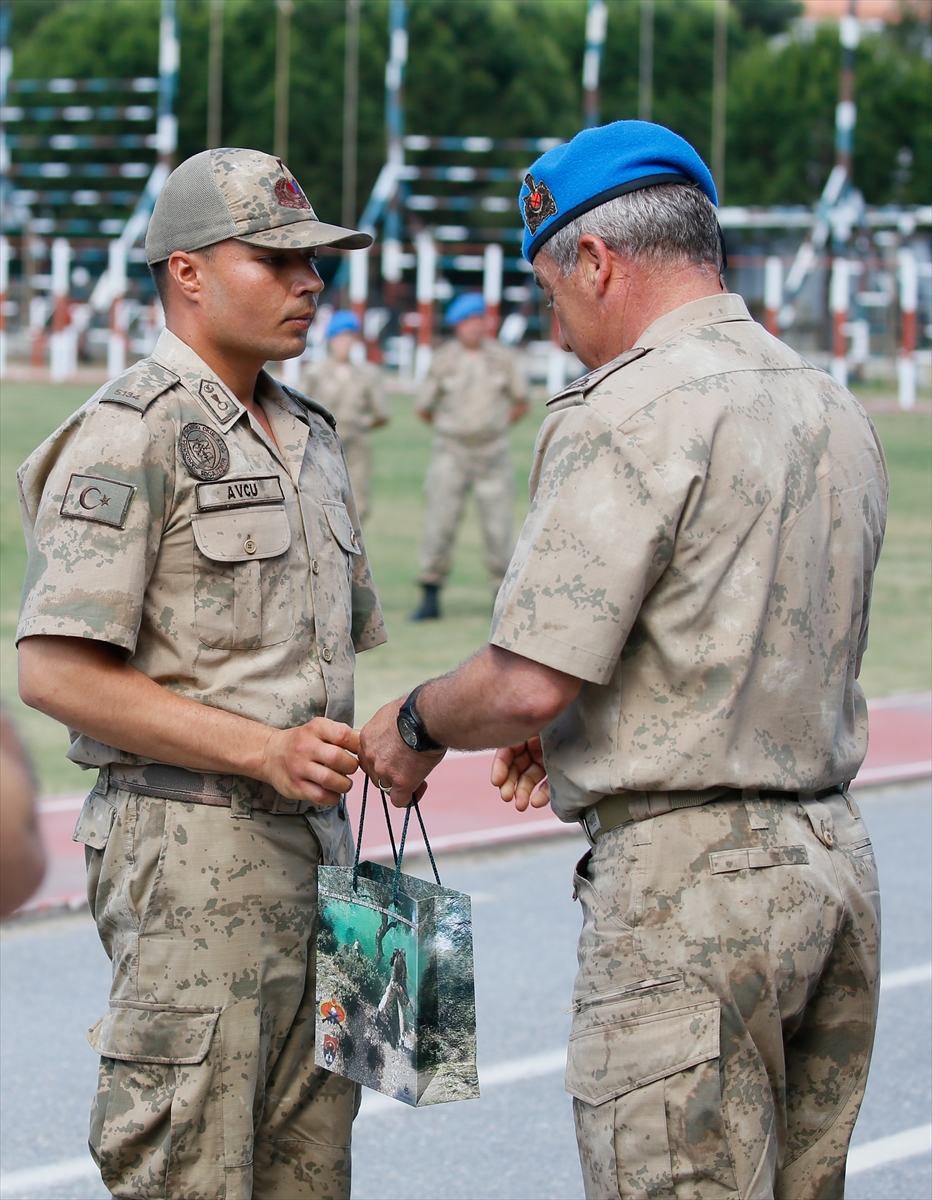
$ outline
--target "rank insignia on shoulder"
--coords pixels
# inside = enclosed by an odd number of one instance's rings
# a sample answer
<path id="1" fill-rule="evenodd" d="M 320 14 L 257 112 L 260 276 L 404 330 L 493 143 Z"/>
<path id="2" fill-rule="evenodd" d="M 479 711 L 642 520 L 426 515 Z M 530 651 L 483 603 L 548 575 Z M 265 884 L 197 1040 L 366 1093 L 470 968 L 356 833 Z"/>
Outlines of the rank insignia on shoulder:
<path id="1" fill-rule="evenodd" d="M 559 210 L 548 186 L 542 181 L 535 182 L 532 176 L 529 172 L 525 177 L 524 182 L 529 189 L 529 194 L 523 199 L 524 218 L 527 226 L 532 235 L 536 233 L 544 221 L 557 214 Z"/>
<path id="2" fill-rule="evenodd" d="M 72 474 L 60 508 L 60 514 L 67 517 L 78 518 L 123 529 L 131 502 L 136 489 L 133 485 L 92 475 Z"/>
<path id="3" fill-rule="evenodd" d="M 201 480 L 211 482 L 221 478 L 230 467 L 230 457 L 228 448 L 223 438 L 211 428 L 200 423 L 192 422 L 183 427 L 180 437 L 180 449 L 183 460 L 191 475 Z"/>

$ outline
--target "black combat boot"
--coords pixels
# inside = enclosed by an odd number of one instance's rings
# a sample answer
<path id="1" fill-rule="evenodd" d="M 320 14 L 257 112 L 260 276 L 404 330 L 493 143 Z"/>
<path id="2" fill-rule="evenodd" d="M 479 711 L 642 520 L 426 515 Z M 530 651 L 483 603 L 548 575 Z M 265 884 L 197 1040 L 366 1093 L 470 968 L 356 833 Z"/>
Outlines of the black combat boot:
<path id="1" fill-rule="evenodd" d="M 419 608 L 410 616 L 409 620 L 416 621 L 438 619 L 441 615 L 439 603 L 439 595 L 440 589 L 439 585 L 429 584 L 423 584 L 423 597 Z"/>

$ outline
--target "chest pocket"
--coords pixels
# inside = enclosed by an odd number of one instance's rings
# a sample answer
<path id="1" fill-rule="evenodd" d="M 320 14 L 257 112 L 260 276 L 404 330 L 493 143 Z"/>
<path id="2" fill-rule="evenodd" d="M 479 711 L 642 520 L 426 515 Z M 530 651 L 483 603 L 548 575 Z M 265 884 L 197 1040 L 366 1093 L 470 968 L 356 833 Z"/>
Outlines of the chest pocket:
<path id="1" fill-rule="evenodd" d="M 357 538 L 348 511 L 342 502 L 328 501 L 323 501 L 322 505 L 332 534 L 336 541 L 345 552 L 351 555 L 357 555 L 361 553 Z"/>
<path id="2" fill-rule="evenodd" d="M 194 582 L 195 623 L 200 644 L 218 649 L 252 649 L 285 641 L 292 636 L 295 628 L 292 580 L 286 553 L 291 544 L 292 534 L 285 507 L 263 507 L 194 514 L 192 522 L 195 543 Z"/>

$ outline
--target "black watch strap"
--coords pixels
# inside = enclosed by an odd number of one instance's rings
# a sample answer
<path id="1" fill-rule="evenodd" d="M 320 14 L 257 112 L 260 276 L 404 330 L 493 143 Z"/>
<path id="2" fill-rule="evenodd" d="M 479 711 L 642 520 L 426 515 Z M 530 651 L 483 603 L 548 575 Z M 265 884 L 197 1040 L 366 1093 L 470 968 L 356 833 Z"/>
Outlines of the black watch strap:
<path id="1" fill-rule="evenodd" d="M 438 751 L 446 748 L 431 738 L 415 708 L 416 699 L 423 685 L 419 685 L 409 695 L 399 711 L 397 719 L 397 726 L 401 737 L 410 748 L 418 752 Z"/>

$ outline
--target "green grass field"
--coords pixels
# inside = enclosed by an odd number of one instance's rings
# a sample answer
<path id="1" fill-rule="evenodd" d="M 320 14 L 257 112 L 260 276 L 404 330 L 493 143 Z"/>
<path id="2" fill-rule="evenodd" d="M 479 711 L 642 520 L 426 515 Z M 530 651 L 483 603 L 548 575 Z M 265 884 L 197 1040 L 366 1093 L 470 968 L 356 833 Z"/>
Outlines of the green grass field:
<path id="1" fill-rule="evenodd" d="M 482 644 L 488 632 L 491 596 L 481 563 L 479 530 L 471 506 L 460 533 L 454 570 L 444 594 L 444 621 L 414 625 L 406 619 L 418 599 L 415 577 L 424 506 L 422 485 L 429 454 L 430 430 L 414 418 L 409 397 L 394 398 L 392 425 L 374 435 L 375 480 L 373 510 L 364 531 L 388 626 L 390 643 L 360 657 L 357 678 L 357 718 L 364 721 L 379 705 L 428 676 L 450 669 Z M 875 417 L 885 447 L 891 476 L 891 501 L 887 540 L 875 589 L 870 647 L 861 677 L 869 696 L 929 689 L 932 660 L 932 420 L 923 415 L 892 414 Z M 44 792 L 79 791 L 87 777 L 64 758 L 68 736 L 58 724 L 24 707 L 17 697 L 13 639 L 25 559 L 14 472 L 31 450 L 88 396 L 90 389 L 70 386 L 4 384 L 0 414 L 0 694 L 17 721 L 35 758 Z M 516 475 L 515 530 L 526 509 L 526 482 L 536 430 L 544 408 L 538 401 L 532 415 L 512 430 Z"/>

